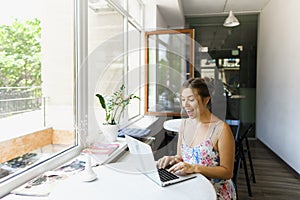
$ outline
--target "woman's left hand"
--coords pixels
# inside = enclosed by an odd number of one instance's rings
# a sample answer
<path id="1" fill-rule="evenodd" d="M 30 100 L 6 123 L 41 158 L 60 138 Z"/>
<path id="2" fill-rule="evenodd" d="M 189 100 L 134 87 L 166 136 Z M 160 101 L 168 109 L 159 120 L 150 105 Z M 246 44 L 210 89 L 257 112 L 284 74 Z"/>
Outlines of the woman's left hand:
<path id="1" fill-rule="evenodd" d="M 181 175 L 194 173 L 194 165 L 189 164 L 184 162 L 180 162 L 174 165 L 170 168 L 169 167 L 168 171 Z"/>

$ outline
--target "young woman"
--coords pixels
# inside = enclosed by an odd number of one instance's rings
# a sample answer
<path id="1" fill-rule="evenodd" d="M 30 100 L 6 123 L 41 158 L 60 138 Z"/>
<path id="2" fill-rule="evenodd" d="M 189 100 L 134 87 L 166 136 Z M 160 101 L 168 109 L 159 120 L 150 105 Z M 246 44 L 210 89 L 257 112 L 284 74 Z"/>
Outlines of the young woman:
<path id="1" fill-rule="evenodd" d="M 182 107 L 185 111 L 188 117 L 182 121 L 179 132 L 177 151 L 177 155 L 173 156 L 165 156 L 158 160 L 157 164 L 159 168 L 164 168 L 169 165 L 173 166 L 168 170 L 179 174 L 200 173 L 210 179 L 215 188 L 218 199 L 236 199 L 235 189 L 231 178 L 233 175 L 235 144 L 233 135 L 229 126 L 210 112 L 211 97 L 210 96 L 209 86 L 213 85 L 211 79 L 191 78 L 183 84 L 183 87 L 181 93 L 181 101 Z"/>

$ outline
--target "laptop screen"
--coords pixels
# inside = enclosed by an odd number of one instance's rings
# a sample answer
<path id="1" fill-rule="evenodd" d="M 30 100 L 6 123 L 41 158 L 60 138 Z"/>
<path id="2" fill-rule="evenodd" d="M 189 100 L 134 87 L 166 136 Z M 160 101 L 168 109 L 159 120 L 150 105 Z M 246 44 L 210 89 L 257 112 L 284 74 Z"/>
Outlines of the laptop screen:
<path id="1" fill-rule="evenodd" d="M 126 135 L 126 140 L 131 154 L 135 165 L 138 170 L 143 173 L 147 173 L 152 172 L 157 170 L 156 166 L 156 162 L 155 162 L 151 147 L 149 145 L 139 141 L 133 138 Z"/>

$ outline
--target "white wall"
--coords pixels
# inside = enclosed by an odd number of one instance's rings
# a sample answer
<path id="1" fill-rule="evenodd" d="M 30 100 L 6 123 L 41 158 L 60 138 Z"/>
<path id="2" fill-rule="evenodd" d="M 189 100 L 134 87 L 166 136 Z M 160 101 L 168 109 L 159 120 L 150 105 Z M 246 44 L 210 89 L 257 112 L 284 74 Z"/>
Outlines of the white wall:
<path id="1" fill-rule="evenodd" d="M 260 17 L 258 48 L 257 83 L 257 112 L 256 118 L 257 128 L 256 133 L 258 138 L 270 148 L 287 163 L 300 174 L 300 147 L 299 143 L 300 139 L 300 107 L 298 104 L 300 101 L 300 92 L 299 94 L 300 84 L 299 78 L 300 72 L 299 54 L 300 40 L 300 26 L 299 22 L 300 14 L 299 10 L 300 6 L 300 0 L 294 0 L 284 1 L 280 0 L 271 0 L 262 11 Z"/>
<path id="2" fill-rule="evenodd" d="M 144 26 L 147 32 L 148 31 L 155 30 L 156 24 L 156 16 L 157 8 L 155 2 L 152 0 L 143 0 L 145 6 L 144 9 L 145 15 L 144 22 Z"/>
<path id="3" fill-rule="evenodd" d="M 145 20 L 144 18 L 145 25 L 145 29 L 146 31 L 150 31 L 164 29 L 183 29 L 185 25 L 183 10 L 182 4 L 181 0 L 172 1 L 173 5 L 169 4 L 169 0 L 160 1 L 150 0 L 143 0 L 143 1 L 145 5 Z"/>
<path id="4" fill-rule="evenodd" d="M 163 16 L 158 8 L 157 7 L 156 14 L 156 29 L 167 29 L 168 27 L 167 23 Z"/>
<path id="5" fill-rule="evenodd" d="M 165 29 L 168 27 L 167 23 L 160 12 L 156 4 L 153 0 L 143 0 L 145 7 L 145 16 L 144 23 L 145 31 L 153 31 L 159 29 Z"/>

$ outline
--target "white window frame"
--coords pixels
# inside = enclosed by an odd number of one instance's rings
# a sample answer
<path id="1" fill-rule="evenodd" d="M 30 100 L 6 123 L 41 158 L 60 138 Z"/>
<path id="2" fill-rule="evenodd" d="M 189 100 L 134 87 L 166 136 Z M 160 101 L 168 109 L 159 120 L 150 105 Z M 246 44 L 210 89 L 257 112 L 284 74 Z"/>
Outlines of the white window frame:
<path id="1" fill-rule="evenodd" d="M 0 184 L 0 198 L 6 195 L 12 190 L 23 184 L 28 181 L 45 172 L 56 168 L 61 165 L 62 165 L 79 154 L 83 148 L 83 144 L 79 138 L 80 136 L 84 136 L 87 131 L 87 111 L 85 102 L 87 102 L 87 97 L 85 93 L 87 87 L 86 72 L 82 70 L 79 74 L 80 64 L 86 56 L 87 52 L 87 42 L 85 41 L 86 29 L 86 25 L 85 21 L 87 17 L 86 15 L 87 11 L 87 2 L 80 0 L 74 0 L 75 14 L 74 18 L 75 50 L 75 70 L 75 103 L 75 121 L 76 144 L 77 144 L 57 154 L 55 154 L 47 159 L 35 165 L 24 171 L 17 173 L 7 180 Z"/>
<path id="2" fill-rule="evenodd" d="M 140 0 L 135 0 L 141 5 L 140 16 L 141 16 L 140 23 L 133 18 L 129 13 L 128 2 L 129 0 L 122 0 L 123 5 L 119 5 L 117 0 L 106 0 L 108 4 L 114 8 L 117 12 L 123 16 L 124 20 L 124 32 L 127 33 L 128 31 L 128 23 L 129 23 L 137 29 L 141 34 L 140 49 L 144 49 L 144 37 L 143 37 L 145 33 L 144 26 L 144 15 L 145 15 L 143 2 Z M 144 108 L 143 110 L 144 102 L 144 97 L 141 95 L 145 95 L 141 88 L 139 92 L 139 93 L 141 101 L 140 102 L 140 111 L 138 116 L 135 116 L 131 118 L 128 118 L 128 113 L 125 109 L 123 123 L 122 122 L 121 127 L 126 127 L 135 122 L 143 117 L 144 113 Z M 127 71 L 128 73 L 128 61 L 127 57 L 125 58 L 124 59 L 124 83 L 126 88 L 127 88 L 128 82 Z M 125 55 L 124 53 L 125 56 L 127 51 L 128 53 L 128 35 L 124 33 L 124 49 Z M 144 68 L 140 68 L 140 84 L 144 84 L 145 80 L 143 75 L 145 72 Z M 144 55 L 143 52 L 140 52 L 140 59 L 138 64 L 141 66 L 142 60 L 144 59 Z"/>
<path id="3" fill-rule="evenodd" d="M 74 34 L 75 34 L 75 76 L 75 113 L 76 139 L 77 145 L 74 146 L 50 157 L 46 160 L 35 165 L 23 172 L 13 176 L 9 179 L 0 184 L 1 191 L 0 192 L 0 199 L 14 189 L 28 181 L 45 172 L 53 169 L 63 164 L 69 160 L 79 155 L 85 144 L 83 142 L 80 138 L 86 136 L 88 129 L 88 82 L 87 77 L 88 71 L 80 66 L 84 62 L 88 55 L 87 38 L 87 17 L 88 1 L 74 0 L 75 6 Z M 144 31 L 143 24 L 138 24 L 129 14 L 129 13 L 120 6 L 116 5 L 112 0 L 107 0 L 113 7 L 125 17 L 124 22 L 130 23 L 136 27 L 141 33 L 141 49 L 143 49 L 144 39 Z M 144 83 L 144 76 L 142 76 L 145 72 L 143 68 L 140 69 L 140 83 Z M 141 22 L 143 23 L 144 17 L 144 6 L 140 0 L 137 0 L 142 6 Z M 144 102 L 140 101 L 140 118 L 143 114 L 143 109 Z M 126 123 L 127 125 L 137 120 L 138 118 L 126 119 Z M 142 63 L 144 54 L 141 51 L 140 59 L 140 63 Z M 144 94 L 141 90 L 139 94 L 143 95 Z M 140 96 L 142 100 L 144 98 Z M 127 49 L 126 45 L 125 51 Z M 125 38 L 126 42 L 127 38 Z"/>

